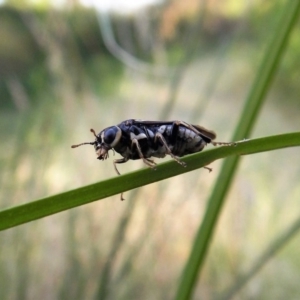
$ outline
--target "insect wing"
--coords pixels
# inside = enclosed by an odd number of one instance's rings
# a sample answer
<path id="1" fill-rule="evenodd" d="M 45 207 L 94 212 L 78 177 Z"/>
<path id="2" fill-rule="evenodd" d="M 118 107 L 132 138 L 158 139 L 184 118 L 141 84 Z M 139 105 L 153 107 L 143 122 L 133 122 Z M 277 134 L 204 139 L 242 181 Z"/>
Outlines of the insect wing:
<path id="1" fill-rule="evenodd" d="M 154 125 L 158 126 L 167 125 L 171 125 L 176 121 L 148 121 L 133 119 L 134 120 L 129 120 L 133 122 L 133 124 L 138 125 Z"/>
<path id="2" fill-rule="evenodd" d="M 207 129 L 201 126 L 197 125 L 192 125 L 196 130 L 197 128 L 197 132 L 198 130 L 200 134 L 207 138 L 211 140 L 213 140 L 217 137 L 216 136 L 215 132 Z"/>
<path id="3" fill-rule="evenodd" d="M 146 121 L 133 119 L 129 121 L 132 121 L 134 124 L 139 125 L 153 125 L 159 126 L 166 125 L 171 125 L 175 123 L 181 123 L 177 125 L 183 126 L 189 129 L 191 129 L 191 127 L 202 136 L 210 140 L 214 140 L 216 137 L 216 136 L 215 132 L 207 129 L 201 126 L 197 125 L 191 125 L 187 123 L 178 121 Z"/>

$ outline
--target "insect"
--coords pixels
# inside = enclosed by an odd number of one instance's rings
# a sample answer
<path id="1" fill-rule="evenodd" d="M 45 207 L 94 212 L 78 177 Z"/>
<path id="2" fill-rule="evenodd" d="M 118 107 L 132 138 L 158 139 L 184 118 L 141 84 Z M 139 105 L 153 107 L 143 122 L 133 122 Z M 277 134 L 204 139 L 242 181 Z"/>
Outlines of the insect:
<path id="1" fill-rule="evenodd" d="M 93 145 L 96 151 L 97 159 L 104 160 L 108 158 L 110 149 L 120 154 L 123 158 L 113 160 L 114 167 L 118 175 L 120 175 L 116 165 L 132 160 L 142 159 L 144 163 L 155 170 L 156 164 L 150 157 L 162 158 L 169 155 L 178 163 L 184 167 L 187 164 L 178 158 L 189 154 L 202 151 L 205 146 L 209 143 L 216 145 L 231 145 L 234 143 L 212 142 L 216 137 L 215 133 L 198 125 L 192 125 L 182 121 L 146 121 L 134 119 L 130 119 L 124 121 L 117 125 L 108 127 L 104 129 L 98 134 L 92 129 L 90 130 L 95 137 L 95 141 L 91 142 L 87 142 L 70 146 L 74 148 L 87 144 Z M 120 200 L 124 200 L 122 192 Z M 212 169 L 206 167 L 210 172 Z"/>

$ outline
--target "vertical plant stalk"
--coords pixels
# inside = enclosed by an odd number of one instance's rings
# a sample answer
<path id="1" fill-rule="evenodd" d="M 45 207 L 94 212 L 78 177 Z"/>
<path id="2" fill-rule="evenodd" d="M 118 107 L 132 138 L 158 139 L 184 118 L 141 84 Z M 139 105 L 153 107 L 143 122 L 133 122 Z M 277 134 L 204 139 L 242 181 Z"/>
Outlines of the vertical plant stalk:
<path id="1" fill-rule="evenodd" d="M 277 70 L 287 44 L 292 29 L 297 19 L 300 8 L 300 1 L 287 1 L 283 11 L 282 17 L 271 41 L 267 48 L 262 61 L 260 69 L 258 71 L 246 102 L 235 132 L 233 136 L 233 140 L 239 140 L 249 136 L 253 128 L 266 95 Z M 224 201 L 226 195 L 233 180 L 235 171 L 238 165 L 239 157 L 227 158 L 223 165 L 211 195 L 208 202 L 208 206 L 202 223 L 197 232 L 190 255 L 186 264 L 177 290 L 176 299 L 189 299 L 197 282 L 198 277 L 204 262 L 205 256 L 220 214 Z"/>

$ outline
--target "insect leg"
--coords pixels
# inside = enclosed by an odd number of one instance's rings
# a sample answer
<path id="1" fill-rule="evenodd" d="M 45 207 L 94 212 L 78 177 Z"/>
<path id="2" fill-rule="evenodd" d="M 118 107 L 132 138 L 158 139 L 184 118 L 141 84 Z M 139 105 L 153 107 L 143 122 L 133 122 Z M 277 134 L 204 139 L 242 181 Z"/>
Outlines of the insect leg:
<path id="1" fill-rule="evenodd" d="M 181 125 L 191 130 L 197 134 L 201 134 L 194 126 L 183 121 L 174 121 L 174 125 L 175 124 L 179 127 Z"/>
<path id="2" fill-rule="evenodd" d="M 166 141 L 162 134 L 159 132 L 157 132 L 155 136 L 155 142 L 158 139 L 162 142 L 166 149 L 167 154 L 171 156 L 175 161 L 184 167 L 186 167 L 186 163 L 180 160 L 173 154 L 171 150 L 168 146 Z"/>
<path id="3" fill-rule="evenodd" d="M 223 145 L 228 146 L 236 146 L 236 142 L 211 142 L 213 146 Z"/>
<path id="4" fill-rule="evenodd" d="M 124 163 L 128 161 L 128 158 L 124 158 L 120 159 L 115 159 L 113 162 L 115 170 L 119 176 L 120 175 L 121 175 L 116 166 L 117 163 Z M 123 191 L 121 194 L 121 199 L 122 201 L 126 199 L 123 198 Z"/>
<path id="5" fill-rule="evenodd" d="M 137 149 L 138 153 L 140 157 L 146 165 L 148 165 L 150 168 L 155 169 L 156 165 L 156 163 L 152 160 L 144 157 L 139 144 L 138 140 L 134 138 L 133 140 L 132 138 L 132 148 L 134 144 L 135 145 Z"/>
<path id="6" fill-rule="evenodd" d="M 213 169 L 206 166 L 202 167 L 206 169 L 210 172 L 212 172 Z"/>
<path id="7" fill-rule="evenodd" d="M 180 125 L 181 126 L 192 131 L 203 139 L 205 143 L 209 143 L 212 140 L 216 138 L 216 134 L 212 131 L 206 129 L 200 126 L 196 125 L 189 124 L 183 121 L 176 120 L 178 121 L 174 121 L 172 127 L 171 139 L 176 140 Z"/>
<path id="8" fill-rule="evenodd" d="M 147 161 L 155 165 L 157 165 L 154 160 L 147 158 L 146 159 Z"/>
<path id="9" fill-rule="evenodd" d="M 183 121 L 175 121 L 173 127 L 179 127 L 179 125 L 181 125 L 193 131 L 198 134 L 200 133 L 194 126 L 187 123 Z M 206 166 L 202 167 L 206 169 L 207 169 L 210 173 L 213 169 Z M 177 135 L 177 131 L 175 128 L 175 132 Z M 225 145 L 230 144 L 228 143 L 224 143 Z M 219 144 L 221 143 L 216 143 L 216 145 Z M 213 143 L 212 141 L 213 145 L 215 145 L 214 142 Z M 223 144 L 222 142 L 221 144 Z"/>
<path id="10" fill-rule="evenodd" d="M 115 170 L 119 176 L 120 175 L 121 175 L 116 166 L 117 162 L 118 164 L 123 163 L 124 163 L 128 161 L 128 158 L 124 158 L 120 159 L 115 159 L 113 162 Z"/>
<path id="11" fill-rule="evenodd" d="M 177 126 L 181 125 L 193 131 L 197 134 L 203 135 L 212 140 L 216 137 L 215 133 L 208 130 L 199 126 L 196 127 L 183 121 L 174 121 L 174 125 L 175 123 Z M 219 145 L 230 146 L 234 146 L 237 144 L 234 142 L 225 142 L 211 141 L 212 145 L 215 146 Z"/>

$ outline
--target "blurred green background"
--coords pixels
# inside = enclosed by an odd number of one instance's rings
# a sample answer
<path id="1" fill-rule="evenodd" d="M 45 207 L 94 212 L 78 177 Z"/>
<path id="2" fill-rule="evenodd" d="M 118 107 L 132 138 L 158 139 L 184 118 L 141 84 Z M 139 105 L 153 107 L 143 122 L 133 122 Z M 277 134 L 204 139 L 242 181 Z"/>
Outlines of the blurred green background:
<path id="1" fill-rule="evenodd" d="M 93 148 L 87 146 L 72 150 L 70 145 L 94 140 L 89 128 L 94 128 L 96 132 L 130 118 L 150 120 L 180 120 L 202 125 L 217 132 L 219 142 L 230 140 L 265 49 L 276 27 L 282 8 L 288 1 L 178 0 L 155 3 L 132 10 L 96 10 L 77 1 L 67 1 L 55 4 L 48 1 L 4 1 L 0 7 L 0 208 L 5 209 L 115 176 L 111 158 L 103 162 L 97 161 Z M 219 161 L 212 164 L 213 172 L 209 173 L 203 169 L 126 193 L 124 203 L 116 196 L 4 231 L 0 233 L 0 299 L 173 299 L 183 267 L 189 254 L 195 233 L 201 221 L 208 197 L 221 165 Z M 277 235 L 299 218 L 300 178 L 299 149 L 294 148 L 243 157 L 230 192 L 193 299 L 221 299 L 236 281 L 239 274 L 248 269 Z M 300 129 L 300 58 L 300 26 L 298 22 L 252 136 L 259 137 L 295 131 Z M 234 299 L 300 299 L 300 279 L 299 236 L 295 237 L 236 295 Z M 131 161 L 118 167 L 122 174 L 145 166 L 140 161 Z"/>

